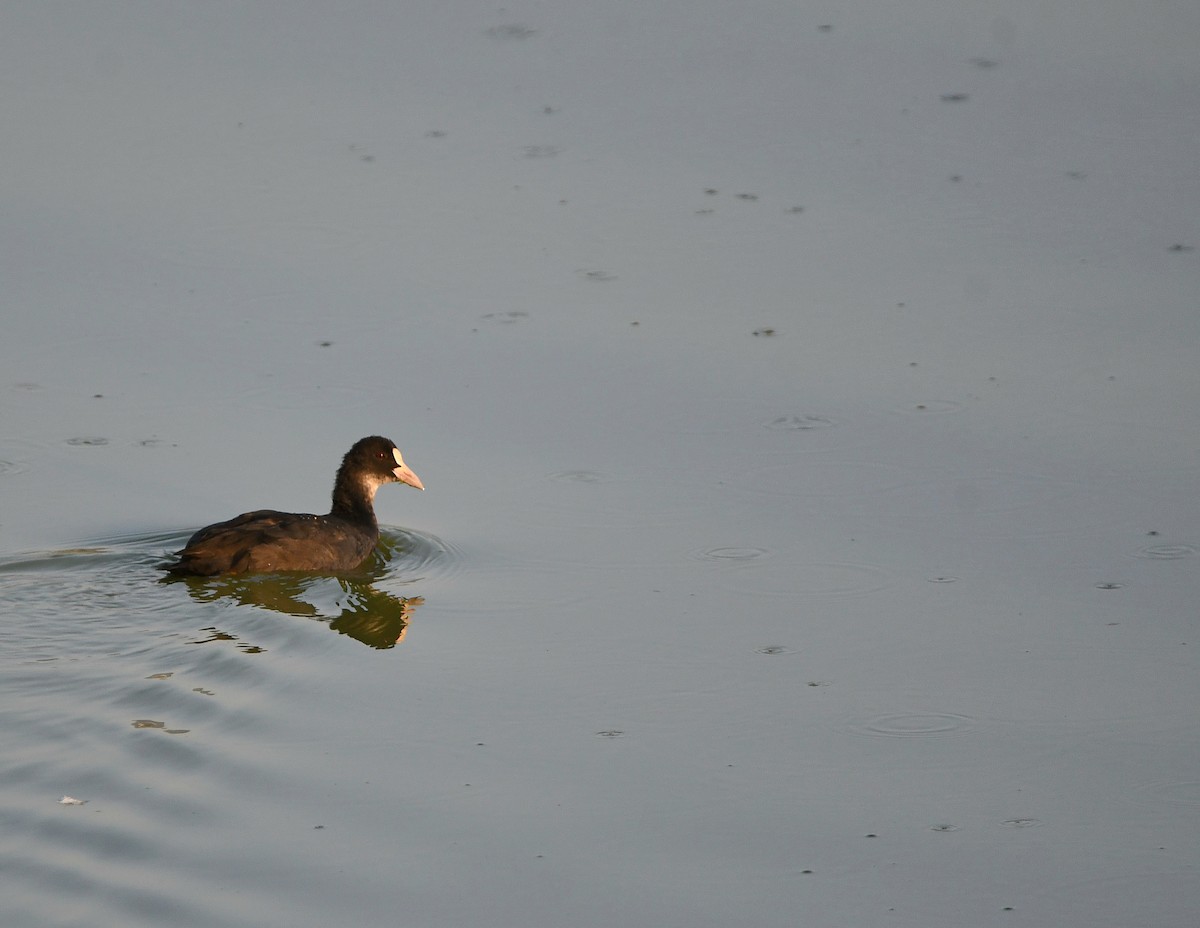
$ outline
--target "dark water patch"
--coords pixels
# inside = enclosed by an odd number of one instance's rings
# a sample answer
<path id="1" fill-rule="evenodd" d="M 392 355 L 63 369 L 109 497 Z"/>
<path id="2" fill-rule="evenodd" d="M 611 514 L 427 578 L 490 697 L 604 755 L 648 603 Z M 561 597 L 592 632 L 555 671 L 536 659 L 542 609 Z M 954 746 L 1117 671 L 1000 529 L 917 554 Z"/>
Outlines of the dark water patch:
<path id="1" fill-rule="evenodd" d="M 169 734 L 184 734 L 188 732 L 188 729 L 173 729 L 167 727 L 167 723 L 158 720 L 142 719 L 135 719 L 131 721 L 131 727 L 138 729 L 148 729 L 159 730 Z"/>
<path id="2" fill-rule="evenodd" d="M 93 436 L 80 436 L 66 439 L 65 444 L 73 446 L 103 446 L 109 444 L 109 439 L 105 437 Z"/>
<path id="3" fill-rule="evenodd" d="M 509 325 L 529 319 L 530 313 L 523 311 L 508 311 L 506 312 L 493 312 L 482 315 L 479 319 L 492 324 Z"/>

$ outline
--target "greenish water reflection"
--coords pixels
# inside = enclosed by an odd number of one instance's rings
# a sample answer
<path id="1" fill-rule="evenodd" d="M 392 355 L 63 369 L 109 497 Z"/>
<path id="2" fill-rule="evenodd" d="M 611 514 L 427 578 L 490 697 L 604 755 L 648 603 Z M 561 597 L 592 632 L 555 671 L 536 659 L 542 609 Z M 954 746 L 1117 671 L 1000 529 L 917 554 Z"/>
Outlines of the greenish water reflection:
<path id="1" fill-rule="evenodd" d="M 229 600 L 241 605 L 263 608 L 291 616 L 326 619 L 331 629 L 378 650 L 391 649 L 402 641 L 414 610 L 424 602 L 423 596 L 401 597 L 374 586 L 388 576 L 393 559 L 406 557 L 408 547 L 404 536 L 384 534 L 366 562 L 354 571 L 336 575 L 320 575 L 298 572 L 209 577 L 163 577 L 160 582 L 167 584 L 183 583 L 195 602 L 206 603 Z"/>

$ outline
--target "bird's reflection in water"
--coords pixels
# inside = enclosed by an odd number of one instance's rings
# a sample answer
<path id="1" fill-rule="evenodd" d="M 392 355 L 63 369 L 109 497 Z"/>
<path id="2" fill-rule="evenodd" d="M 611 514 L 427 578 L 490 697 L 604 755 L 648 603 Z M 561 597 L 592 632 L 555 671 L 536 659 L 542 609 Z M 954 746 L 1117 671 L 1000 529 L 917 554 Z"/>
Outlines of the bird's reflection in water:
<path id="1" fill-rule="evenodd" d="M 193 600 L 206 603 L 229 599 L 243 605 L 268 609 L 287 615 L 324 619 L 332 630 L 379 650 L 392 648 L 403 640 L 413 611 L 424 602 L 423 596 L 401 597 L 377 588 L 373 585 L 388 575 L 388 565 L 403 544 L 399 539 L 384 535 L 372 555 L 355 571 L 334 576 L 305 573 L 284 573 L 198 577 L 166 577 L 160 582 L 185 584 Z"/>

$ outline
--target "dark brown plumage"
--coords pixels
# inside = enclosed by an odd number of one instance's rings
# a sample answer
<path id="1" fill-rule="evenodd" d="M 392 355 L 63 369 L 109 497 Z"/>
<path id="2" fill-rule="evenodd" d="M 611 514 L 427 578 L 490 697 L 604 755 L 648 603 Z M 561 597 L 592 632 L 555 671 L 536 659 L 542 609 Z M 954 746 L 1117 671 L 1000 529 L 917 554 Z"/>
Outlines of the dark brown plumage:
<path id="1" fill-rule="evenodd" d="M 394 443 L 378 435 L 361 439 L 346 453 L 336 476 L 329 515 L 262 510 L 244 513 L 230 520 L 208 526 L 197 531 L 178 554 L 179 561 L 166 567 L 172 574 L 209 576 L 220 574 L 281 571 L 339 572 L 357 568 L 378 542 L 379 530 L 373 507 L 374 494 L 383 483 L 402 482 L 423 490 L 422 481 L 407 467 Z"/>

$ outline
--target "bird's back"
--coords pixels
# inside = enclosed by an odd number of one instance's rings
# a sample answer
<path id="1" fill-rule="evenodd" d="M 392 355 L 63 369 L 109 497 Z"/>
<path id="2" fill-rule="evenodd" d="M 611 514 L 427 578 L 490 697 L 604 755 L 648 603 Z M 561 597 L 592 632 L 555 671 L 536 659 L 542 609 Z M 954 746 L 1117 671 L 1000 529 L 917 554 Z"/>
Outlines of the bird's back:
<path id="1" fill-rule="evenodd" d="M 208 576 L 225 573 L 281 571 L 341 571 L 354 569 L 366 558 L 378 540 L 378 527 L 364 525 L 334 516 L 261 510 L 242 514 L 230 520 L 205 527 L 194 534 L 179 554 L 179 561 L 168 568 L 171 573 Z"/>

